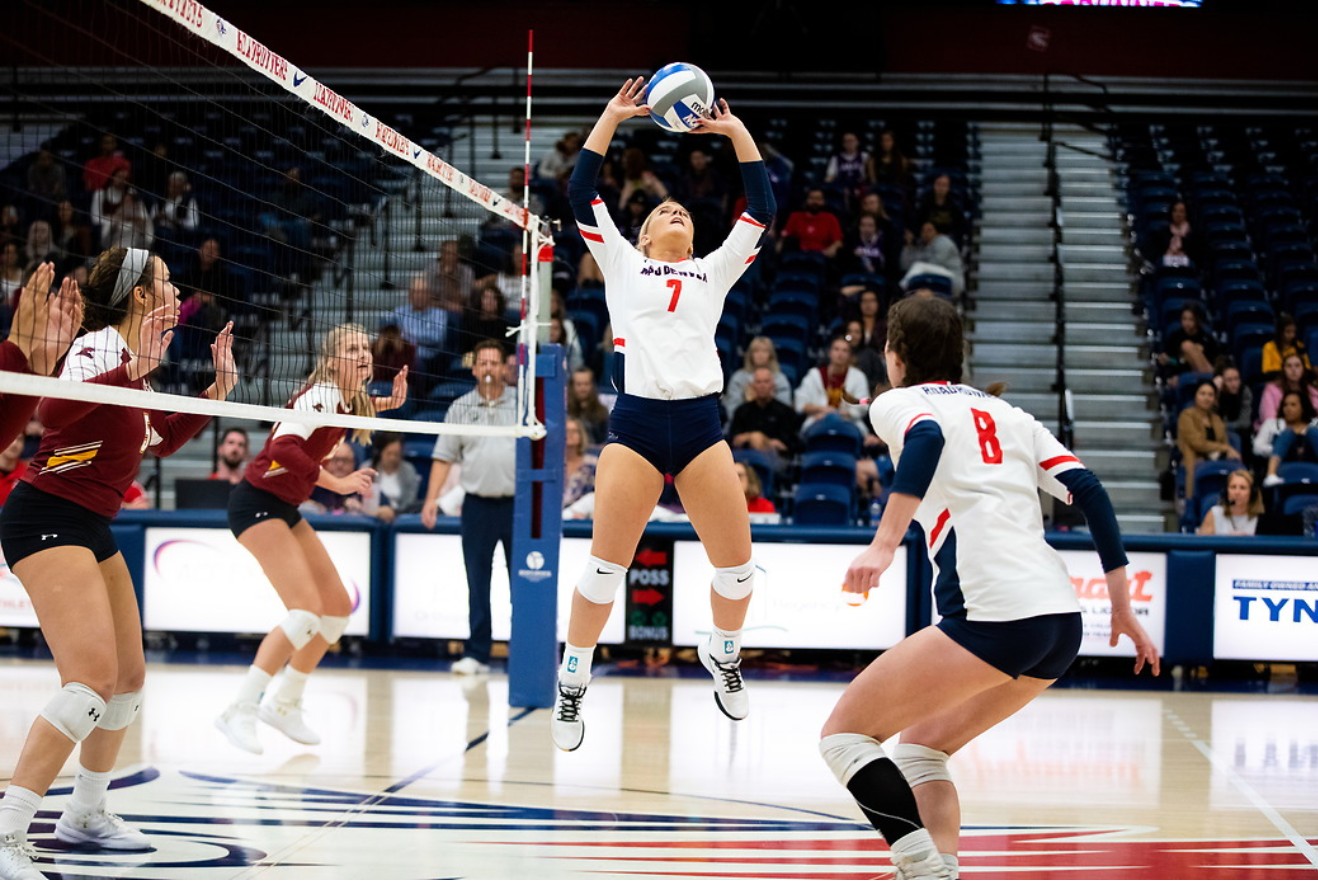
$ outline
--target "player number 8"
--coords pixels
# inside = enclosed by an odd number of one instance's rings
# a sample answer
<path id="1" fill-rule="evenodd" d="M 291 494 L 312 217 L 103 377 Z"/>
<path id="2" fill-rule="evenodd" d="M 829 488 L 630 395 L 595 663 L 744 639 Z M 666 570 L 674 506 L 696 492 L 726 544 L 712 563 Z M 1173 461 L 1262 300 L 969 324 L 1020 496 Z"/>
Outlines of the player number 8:
<path id="1" fill-rule="evenodd" d="M 1003 460 L 1002 448 L 996 433 L 996 425 L 991 415 L 987 412 L 972 408 L 971 410 L 978 438 L 979 447 L 983 460 L 986 464 L 1001 464 Z"/>

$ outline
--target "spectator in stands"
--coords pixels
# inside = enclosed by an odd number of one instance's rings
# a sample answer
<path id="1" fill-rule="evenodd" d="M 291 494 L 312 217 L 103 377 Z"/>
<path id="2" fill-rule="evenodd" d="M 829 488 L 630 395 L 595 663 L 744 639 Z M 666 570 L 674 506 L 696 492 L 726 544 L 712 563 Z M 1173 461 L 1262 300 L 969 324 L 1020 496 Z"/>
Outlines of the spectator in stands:
<path id="1" fill-rule="evenodd" d="M 622 181 L 617 205 L 618 209 L 622 210 L 634 192 L 642 190 L 653 203 L 661 202 L 669 197 L 669 190 L 662 180 L 649 169 L 647 159 L 642 151 L 635 147 L 629 147 L 623 151 L 622 162 Z"/>
<path id="2" fill-rule="evenodd" d="M 866 343 L 862 322 L 859 318 L 851 318 L 844 326 L 844 335 L 853 348 L 854 356 L 854 365 L 864 373 L 871 392 L 871 399 L 877 396 L 872 392 L 878 385 L 887 385 L 886 367 L 882 350 Z"/>
<path id="3" fill-rule="evenodd" d="M 1297 353 L 1283 359 L 1281 373 L 1277 378 L 1264 386 L 1260 401 L 1256 428 L 1261 427 L 1266 421 L 1274 419 L 1279 415 L 1279 407 L 1284 393 L 1291 392 L 1304 393 L 1314 407 L 1318 409 L 1318 389 L 1313 386 L 1313 372 L 1306 368 L 1301 357 Z"/>
<path id="4" fill-rule="evenodd" d="M 609 411 L 601 400 L 594 374 L 588 367 L 572 372 L 568 395 L 567 412 L 568 416 L 580 420 L 592 445 L 604 444 L 608 436 Z"/>
<path id="5" fill-rule="evenodd" d="M 210 480 L 223 480 L 235 485 L 242 481 L 249 455 L 249 437 L 247 431 L 239 427 L 230 427 L 223 432 L 216 452 L 215 469 L 209 476 Z"/>
<path id="6" fill-rule="evenodd" d="M 170 175 L 177 170 L 168 155 L 168 145 L 163 141 L 157 141 L 149 152 L 145 152 L 133 167 L 133 181 L 152 203 L 158 203 L 168 192 Z"/>
<path id="7" fill-rule="evenodd" d="M 765 164 L 765 169 L 770 181 L 770 188 L 774 196 L 776 205 L 790 205 L 794 164 L 786 157 L 770 142 L 762 141 L 758 145 Z M 734 210 L 733 215 L 739 217 L 741 210 Z"/>
<path id="8" fill-rule="evenodd" d="M 563 319 L 556 317 L 550 317 L 547 342 L 557 344 L 563 347 L 567 366 L 570 372 L 584 368 L 584 360 L 579 343 L 575 337 L 569 337 L 564 327 Z"/>
<path id="9" fill-rule="evenodd" d="M 35 220 L 29 225 L 25 248 L 26 263 L 24 268 L 26 273 L 32 273 L 41 263 L 50 262 L 60 264 L 60 255 L 53 239 L 53 234 L 50 224 L 44 220 Z"/>
<path id="10" fill-rule="evenodd" d="M 1225 459 L 1240 461 L 1242 454 L 1228 443 L 1225 424 L 1217 409 L 1217 388 L 1211 380 L 1202 380 L 1196 388 L 1193 403 L 1182 411 L 1178 419 L 1177 430 L 1177 443 L 1181 452 L 1186 475 L 1185 484 L 1185 495 L 1188 500 L 1194 498 L 1194 473 L 1199 461 Z"/>
<path id="11" fill-rule="evenodd" d="M 510 326 L 506 319 L 507 303 L 504 293 L 498 285 L 487 280 L 479 289 L 472 302 L 462 326 L 463 351 L 469 351 L 477 342 L 487 339 L 494 339 L 502 342 L 506 340 L 508 330 Z"/>
<path id="12" fill-rule="evenodd" d="M 542 158 L 538 167 L 538 176 L 544 179 L 555 181 L 561 189 L 565 188 L 566 182 L 579 156 L 582 143 L 582 135 L 576 131 L 570 131 L 557 141 L 549 153 Z"/>
<path id="13" fill-rule="evenodd" d="M 474 271 L 461 260 L 459 243 L 455 238 L 441 242 L 435 263 L 429 271 L 428 283 L 437 307 L 452 314 L 452 318 L 459 319 L 472 295 L 475 287 Z"/>
<path id="14" fill-rule="evenodd" d="M 363 496 L 359 493 L 341 494 L 320 485 L 313 489 L 309 499 L 298 507 L 301 512 L 313 514 L 350 514 L 363 513 Z M 356 470 L 356 457 L 351 445 L 345 441 L 334 448 L 323 466 L 326 472 L 338 478 L 346 478 Z"/>
<path id="15" fill-rule="evenodd" d="M 501 215 L 491 213 L 480 225 L 482 250 L 486 261 L 493 262 L 496 256 L 505 253 L 515 237 L 520 239 L 521 229 L 515 222 Z M 543 200 L 533 192 L 527 196 L 527 190 L 524 166 L 518 165 L 509 168 L 507 188 L 499 195 L 517 207 L 522 207 L 525 200 L 529 200 L 527 208 L 533 215 L 544 216 L 545 208 Z"/>
<path id="16" fill-rule="evenodd" d="M 743 493 L 746 499 L 748 512 L 758 514 L 771 514 L 776 513 L 776 508 L 772 501 L 762 495 L 762 485 L 758 474 L 754 468 L 743 462 L 735 462 L 734 468 L 741 483 Z"/>
<path id="17" fill-rule="evenodd" d="M 283 258 L 286 262 L 283 267 L 289 274 L 304 278 L 309 271 L 314 224 L 319 224 L 322 218 L 319 198 L 303 184 L 301 169 L 294 165 L 286 170 L 282 187 L 269 197 L 270 209 L 260 214 L 258 219 L 266 236 L 289 247 Z"/>
<path id="18" fill-rule="evenodd" d="M 1219 358 L 1216 363 L 1214 382 L 1218 389 L 1218 411 L 1222 416 L 1228 431 L 1237 433 L 1240 438 L 1247 439 L 1253 432 L 1253 391 L 1244 384 L 1240 371 L 1229 359 Z"/>
<path id="19" fill-rule="evenodd" d="M 60 256 L 57 271 L 66 272 L 73 265 L 87 261 L 91 256 L 91 231 L 87 225 L 79 221 L 78 213 L 70 200 L 65 199 L 56 205 L 52 239 L 55 247 Z"/>
<path id="20" fill-rule="evenodd" d="M 416 358 L 416 347 L 404 338 L 401 329 L 393 319 L 385 319 L 372 345 L 372 355 L 374 366 L 372 382 L 392 381 L 399 371 L 412 365 Z M 410 373 L 410 384 L 413 397 L 420 397 L 424 392 L 424 383 L 428 380 L 419 373 Z"/>
<path id="21" fill-rule="evenodd" d="M 751 399 L 751 384 L 755 370 L 764 366 L 772 372 L 774 381 L 774 397 L 789 408 L 792 403 L 792 390 L 788 380 L 781 370 L 773 341 L 767 336 L 755 336 L 747 347 L 742 368 L 736 369 L 725 385 L 722 401 L 723 408 L 730 419 L 740 406 Z"/>
<path id="22" fill-rule="evenodd" d="M 1306 395 L 1298 392 L 1286 392 L 1281 403 L 1281 416 L 1264 424 L 1255 443 L 1255 452 L 1260 452 L 1260 442 L 1269 434 L 1275 436 L 1270 450 L 1266 451 L 1268 458 L 1267 472 L 1263 486 L 1272 486 L 1283 483 L 1277 468 L 1283 463 L 1297 462 L 1318 463 L 1318 420 L 1315 416 L 1315 408 Z"/>
<path id="23" fill-rule="evenodd" d="M 845 258 L 842 269 L 843 273 L 871 274 L 886 278 L 888 272 L 888 262 L 891 251 L 891 243 L 885 238 L 886 232 L 875 215 L 863 212 L 848 236 L 842 252 Z M 852 297 L 859 293 L 860 288 L 844 286 L 841 290 L 842 297 Z"/>
<path id="24" fill-rule="evenodd" d="M 693 219 L 695 234 L 694 247 L 697 253 L 707 254 L 722 244 L 728 211 L 729 188 L 726 181 L 713 165 L 710 154 L 699 147 L 692 149 L 687 158 L 687 165 L 675 184 L 675 198 L 687 208 Z"/>
<path id="25" fill-rule="evenodd" d="M 792 212 L 788 218 L 778 242 L 778 249 L 782 250 L 786 240 L 792 240 L 801 251 L 821 253 L 831 259 L 839 253 L 843 243 L 843 233 L 837 217 L 826 208 L 824 190 L 814 186 L 808 192 L 802 209 Z"/>
<path id="26" fill-rule="evenodd" d="M 1154 254 L 1161 265 L 1171 267 L 1195 265 L 1199 263 L 1200 251 L 1197 237 L 1193 236 L 1185 203 L 1178 200 L 1171 207 L 1168 225 L 1151 233 L 1151 243 Z"/>
<path id="27" fill-rule="evenodd" d="M 376 472 L 374 483 L 374 495 L 378 497 L 374 516 L 386 523 L 392 523 L 398 515 L 419 512 L 421 505 L 419 494 L 421 481 L 418 471 L 404 456 L 403 435 L 391 432 L 380 432 L 375 435 L 373 441 L 373 454 L 371 466 Z"/>
<path id="28" fill-rule="evenodd" d="M 0 305 L 12 311 L 16 303 L 15 297 L 22 288 L 26 277 L 24 272 L 23 259 L 19 242 L 9 241 L 0 246 Z"/>
<path id="29" fill-rule="evenodd" d="M 520 377 L 520 369 L 517 352 L 511 351 L 505 356 L 503 372 L 503 381 L 506 386 L 513 389 L 518 388 Z"/>
<path id="30" fill-rule="evenodd" d="M 921 224 L 918 241 L 911 231 L 906 231 L 906 243 L 901 253 L 900 261 L 901 269 L 905 273 L 904 282 L 919 275 L 930 274 L 942 275 L 950 278 L 953 296 L 959 296 L 963 292 L 965 283 L 964 268 L 959 250 L 955 242 L 929 220 Z"/>
<path id="31" fill-rule="evenodd" d="M 1297 324 L 1292 315 L 1281 311 L 1277 316 L 1275 337 L 1264 344 L 1262 351 L 1262 374 L 1265 380 L 1274 380 L 1280 373 L 1284 359 L 1292 354 L 1299 355 L 1306 369 L 1312 369 L 1305 343 L 1298 338 Z"/>
<path id="32" fill-rule="evenodd" d="M 93 193 L 90 205 L 91 222 L 103 242 L 109 234 L 110 219 L 117 213 L 123 200 L 131 188 L 129 167 L 125 166 L 116 169 L 104 186 Z M 103 244 L 102 248 L 111 247 Z"/>
<path id="33" fill-rule="evenodd" d="M 801 449 L 800 430 L 801 414 L 775 397 L 776 374 L 768 365 L 753 369 L 749 399 L 734 411 L 728 430 L 729 442 L 733 448 L 757 450 L 772 455 L 777 468 L 783 468 L 792 455 Z"/>
<path id="34" fill-rule="evenodd" d="M 101 137 L 99 154 L 86 162 L 83 171 L 84 190 L 93 194 L 103 189 L 117 172 L 122 171 L 126 173 L 131 172 L 131 164 L 118 149 L 117 138 L 112 134 L 106 133 Z"/>
<path id="35" fill-rule="evenodd" d="M 841 334 L 831 340 L 826 363 L 807 372 L 795 392 L 795 410 L 805 418 L 800 431 L 805 432 L 819 419 L 835 414 L 853 423 L 865 435 L 871 434 L 867 420 L 867 409 L 870 393 L 867 379 L 862 371 L 852 365 L 853 353 L 851 345 Z"/>
<path id="36" fill-rule="evenodd" d="M 8 446 L 0 452 L 0 507 L 2 507 L 28 464 L 22 458 L 25 437 L 18 434 Z"/>
<path id="37" fill-rule="evenodd" d="M 27 188 L 29 196 L 42 205 L 42 213 L 46 216 L 52 215 L 51 208 L 68 197 L 66 172 L 62 164 L 58 161 L 48 144 L 42 144 L 27 172 Z"/>
<path id="38" fill-rule="evenodd" d="M 509 255 L 500 258 L 497 271 L 488 274 L 478 279 L 476 285 L 478 289 L 491 285 L 496 286 L 502 293 L 505 304 L 517 301 L 521 298 L 523 249 L 519 241 L 512 244 Z"/>
<path id="39" fill-rule="evenodd" d="M 415 346 L 415 357 L 412 366 L 419 373 L 435 374 L 439 360 L 445 356 L 448 333 L 448 313 L 434 306 L 432 294 L 424 275 L 416 275 L 410 281 L 407 302 L 398 306 L 386 321 L 398 327 L 404 339 Z"/>
<path id="40" fill-rule="evenodd" d="M 825 171 L 824 182 L 835 187 L 842 193 L 849 213 L 853 212 L 865 188 L 873 181 L 870 154 L 861 148 L 860 138 L 853 132 L 843 132 L 840 141 L 840 150 L 831 157 Z"/>
<path id="41" fill-rule="evenodd" d="M 565 465 L 564 469 L 562 507 L 567 508 L 589 493 L 593 493 L 598 459 L 595 454 L 588 451 L 589 438 L 582 420 L 574 417 L 568 417 L 565 422 Z"/>
<path id="42" fill-rule="evenodd" d="M 18 207 L 11 203 L 0 208 L 0 245 L 10 242 L 18 243 L 21 251 L 25 243 L 25 232 Z"/>
<path id="43" fill-rule="evenodd" d="M 218 239 L 212 237 L 204 240 L 197 248 L 195 259 L 177 281 L 177 285 L 185 293 L 203 291 L 210 293 L 223 311 L 231 315 L 245 299 L 240 282 L 228 269 L 221 256 L 221 248 Z"/>
<path id="44" fill-rule="evenodd" d="M 157 203 L 153 218 L 157 232 L 168 241 L 181 244 L 183 235 L 197 230 L 200 220 L 197 203 L 191 192 L 191 185 L 185 173 L 181 171 L 173 171 L 167 178 L 166 191 L 162 199 Z"/>
<path id="45" fill-rule="evenodd" d="M 1254 536 L 1256 532 L 1260 516 L 1264 514 L 1262 495 L 1255 483 L 1254 476 L 1248 470 L 1240 469 L 1231 473 L 1228 478 L 1224 498 L 1210 508 L 1196 532 L 1200 535 Z"/>
<path id="46" fill-rule="evenodd" d="M 1158 363 L 1166 369 L 1170 375 L 1168 382 L 1173 386 L 1177 385 L 1179 375 L 1186 372 L 1213 373 L 1213 365 L 1219 354 L 1219 346 L 1216 339 L 1204 329 L 1200 309 L 1196 304 L 1187 304 L 1182 310 L 1180 317 L 1180 327 L 1167 336 L 1163 346 L 1164 351 L 1157 356 Z"/>
<path id="47" fill-rule="evenodd" d="M 891 129 L 885 129 L 880 134 L 878 148 L 871 158 L 872 170 L 868 176 L 871 181 L 899 186 L 905 192 L 909 191 L 912 183 L 911 165 L 898 146 L 895 135 Z"/>
<path id="48" fill-rule="evenodd" d="M 102 225 L 102 247 L 106 249 L 116 247 L 150 249 L 155 239 L 154 225 L 147 207 L 142 202 L 137 191 L 130 187 L 124 194 L 115 211 L 107 216 L 106 222 Z"/>
<path id="49" fill-rule="evenodd" d="M 934 178 L 931 190 L 921 201 L 916 212 L 917 223 L 922 225 L 926 222 L 932 222 L 941 231 L 945 232 L 959 247 L 964 244 L 966 229 L 966 217 L 951 191 L 951 177 L 946 174 L 941 174 Z"/>

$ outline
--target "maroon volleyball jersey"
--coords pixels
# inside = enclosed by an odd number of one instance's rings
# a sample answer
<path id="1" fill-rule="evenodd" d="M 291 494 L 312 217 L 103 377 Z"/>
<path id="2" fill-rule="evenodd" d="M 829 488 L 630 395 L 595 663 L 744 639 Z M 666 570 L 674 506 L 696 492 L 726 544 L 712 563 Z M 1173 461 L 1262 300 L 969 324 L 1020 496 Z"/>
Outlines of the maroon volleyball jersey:
<path id="1" fill-rule="evenodd" d="M 299 505 L 310 497 L 319 477 L 322 462 L 328 458 L 347 432 L 344 428 L 320 427 L 289 421 L 277 423 L 260 452 L 248 465 L 244 477 L 250 484 L 292 505 Z M 294 411 L 345 414 L 350 413 L 337 386 L 332 383 L 320 383 L 304 387 L 289 404 Z"/>

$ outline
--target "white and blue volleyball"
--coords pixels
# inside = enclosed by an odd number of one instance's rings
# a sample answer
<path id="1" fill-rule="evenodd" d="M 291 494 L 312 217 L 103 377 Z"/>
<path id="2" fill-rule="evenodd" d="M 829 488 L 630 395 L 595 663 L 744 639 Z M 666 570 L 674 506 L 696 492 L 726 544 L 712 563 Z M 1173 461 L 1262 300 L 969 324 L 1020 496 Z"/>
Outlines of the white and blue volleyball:
<path id="1" fill-rule="evenodd" d="M 650 116 L 660 127 L 675 133 L 691 132 L 701 119 L 711 117 L 714 101 L 714 88 L 711 80 L 704 71 L 692 64 L 678 62 L 667 65 L 656 71 L 648 83 L 645 94 L 645 102 L 650 108 Z"/>

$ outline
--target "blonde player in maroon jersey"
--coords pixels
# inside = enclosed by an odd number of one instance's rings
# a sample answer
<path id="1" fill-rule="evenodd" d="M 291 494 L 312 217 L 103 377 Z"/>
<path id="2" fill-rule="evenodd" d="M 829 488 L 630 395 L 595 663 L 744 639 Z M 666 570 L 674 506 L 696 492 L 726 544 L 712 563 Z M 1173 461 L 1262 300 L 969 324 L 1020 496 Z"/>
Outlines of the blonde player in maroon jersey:
<path id="1" fill-rule="evenodd" d="M 308 676 L 347 627 L 352 603 L 335 567 L 319 537 L 297 510 L 317 485 L 344 495 L 369 491 L 375 472 L 367 467 L 338 478 L 322 466 L 347 433 L 344 428 L 316 427 L 293 420 L 278 423 L 229 498 L 229 525 L 240 544 L 255 556 L 289 613 L 264 639 L 235 699 L 216 720 L 216 725 L 236 747 L 259 755 L 263 749 L 255 729 L 258 718 L 301 744 L 319 744 L 319 735 L 307 725 L 302 716 L 302 696 Z M 347 324 L 329 330 L 323 341 L 314 371 L 289 406 L 295 411 L 373 416 L 377 410 L 400 408 L 407 398 L 407 367 L 395 377 L 390 398 L 373 399 L 366 390 L 373 370 L 370 336 L 359 326 Z M 260 702 L 268 684 L 282 667 L 285 674 L 270 701 Z M 368 444 L 370 432 L 356 429 L 353 440 Z"/>
<path id="2" fill-rule="evenodd" d="M 46 398 L 36 412 L 46 428 L 39 450 L 0 515 L 0 543 L 7 561 L 28 592 L 63 685 L 34 722 L 0 806 L 0 877 L 43 878 L 33 865 L 25 834 L 44 794 L 77 744 L 81 744 L 78 770 L 70 802 L 56 825 L 56 837 L 65 842 L 116 850 L 148 849 L 148 839 L 105 809 L 105 795 L 126 728 L 138 714 L 145 671 L 140 618 L 133 583 L 109 527 L 145 453 L 168 456 L 200 431 L 208 417 Z M 86 333 L 74 342 L 61 373 L 65 380 L 149 390 L 146 377 L 158 366 L 171 340 L 178 309 L 177 293 L 164 260 L 144 250 L 115 248 L 100 254 L 84 288 Z M 211 346 L 217 379 L 203 394 L 216 401 L 226 397 L 237 381 L 228 326 Z"/>

